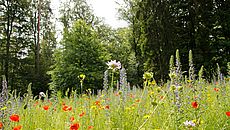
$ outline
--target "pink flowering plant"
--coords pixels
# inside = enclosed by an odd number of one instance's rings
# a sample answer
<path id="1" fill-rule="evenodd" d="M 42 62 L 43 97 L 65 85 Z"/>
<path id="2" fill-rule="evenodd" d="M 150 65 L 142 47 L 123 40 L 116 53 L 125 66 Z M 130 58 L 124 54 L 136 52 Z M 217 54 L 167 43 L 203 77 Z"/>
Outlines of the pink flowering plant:
<path id="1" fill-rule="evenodd" d="M 121 69 L 121 63 L 120 62 L 115 60 L 112 60 L 106 63 L 107 64 L 109 68 L 107 68 L 112 70 L 112 73 L 111 76 L 112 74 L 111 79 L 111 88 L 113 88 L 114 72 L 116 72 L 114 71 Z"/>
<path id="2" fill-rule="evenodd" d="M 118 62 L 115 60 L 110 60 L 112 61 L 107 62 L 107 64 L 109 68 L 107 69 L 110 69 L 114 71 L 121 69 L 121 64 L 118 60 Z"/>

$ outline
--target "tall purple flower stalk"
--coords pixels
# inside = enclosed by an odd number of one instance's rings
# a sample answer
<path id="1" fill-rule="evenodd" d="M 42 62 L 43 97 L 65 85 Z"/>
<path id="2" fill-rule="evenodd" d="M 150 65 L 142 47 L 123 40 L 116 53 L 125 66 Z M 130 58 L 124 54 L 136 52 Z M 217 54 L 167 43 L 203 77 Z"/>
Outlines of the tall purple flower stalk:
<path id="1" fill-rule="evenodd" d="M 6 79 L 3 79 L 2 84 L 2 91 L 0 95 L 0 104 L 2 108 L 2 105 L 4 105 L 4 102 L 8 100 L 8 96 L 7 83 Z"/>
<path id="2" fill-rule="evenodd" d="M 178 91 L 178 89 L 180 85 L 181 84 L 179 84 L 182 77 L 181 65 L 179 53 L 179 50 L 176 50 L 176 65 L 175 63 L 176 68 L 175 72 L 176 76 L 175 84 L 176 88 L 175 92 L 174 92 L 176 100 L 176 102 L 175 103 L 178 109 L 178 111 L 180 111 L 181 103 L 180 95 L 180 91 Z"/>
<path id="3" fill-rule="evenodd" d="M 104 73 L 103 84 L 103 89 L 107 91 L 108 89 L 108 71 L 107 69 Z"/>
<path id="4" fill-rule="evenodd" d="M 120 88 L 123 92 L 127 86 L 127 80 L 126 71 L 124 67 L 120 70 Z"/>
<path id="5" fill-rule="evenodd" d="M 2 86 L 2 92 L 0 94 L 0 108 L 3 108 L 6 104 L 6 103 L 8 100 L 8 89 L 7 82 L 5 78 L 6 77 L 3 77 Z M 0 113 L 0 117 L 3 118 L 4 116 L 4 111 Z"/>
<path id="6" fill-rule="evenodd" d="M 126 71 L 124 67 L 121 69 L 120 70 L 120 91 L 122 91 L 123 95 L 123 101 L 126 101 L 127 91 L 128 87 L 127 89 L 128 84 L 127 86 L 127 80 Z"/>

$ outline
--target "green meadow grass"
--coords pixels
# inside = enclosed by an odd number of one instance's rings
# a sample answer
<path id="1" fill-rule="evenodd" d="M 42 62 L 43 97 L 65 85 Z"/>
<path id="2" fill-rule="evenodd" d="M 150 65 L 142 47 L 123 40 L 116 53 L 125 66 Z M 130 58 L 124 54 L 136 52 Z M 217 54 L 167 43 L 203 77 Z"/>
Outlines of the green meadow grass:
<path id="1" fill-rule="evenodd" d="M 196 81 L 192 83 L 184 82 L 180 82 L 180 87 L 173 88 L 169 83 L 162 86 L 159 86 L 154 83 L 146 82 L 144 89 L 137 88 L 117 90 L 100 91 L 97 95 L 92 95 L 89 89 L 86 94 L 78 95 L 74 92 L 68 97 L 55 96 L 47 98 L 43 101 L 30 98 L 29 94 L 22 99 L 14 93 L 10 94 L 9 98 L 1 109 L 1 117 L 0 121 L 3 125 L 2 129 L 9 130 L 16 126 L 21 125 L 23 130 L 71 130 L 71 124 L 79 124 L 79 130 L 90 130 L 88 129 L 98 130 L 173 130 L 177 129 L 182 130 L 226 130 L 230 129 L 230 118 L 226 112 L 230 111 L 230 82 L 227 80 L 216 83 L 212 83 Z M 16 114 L 20 117 L 19 122 L 14 122 L 9 119 L 12 114 Z M 195 126 L 187 125 L 187 126 L 183 122 L 190 121 L 196 125 Z M 192 102 L 198 102 L 198 107 L 193 106 Z M 48 106 L 47 110 L 43 109 Z"/>

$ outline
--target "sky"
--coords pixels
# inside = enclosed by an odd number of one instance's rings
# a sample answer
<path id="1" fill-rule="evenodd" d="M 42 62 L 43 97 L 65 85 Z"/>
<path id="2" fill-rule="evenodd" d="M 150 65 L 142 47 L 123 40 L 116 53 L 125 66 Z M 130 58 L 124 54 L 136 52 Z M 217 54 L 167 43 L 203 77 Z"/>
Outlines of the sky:
<path id="1" fill-rule="evenodd" d="M 91 5 L 93 9 L 95 14 L 100 17 L 104 18 L 105 22 L 106 23 L 110 25 L 115 28 L 122 27 L 123 27 L 127 26 L 127 22 L 119 20 L 118 19 L 119 13 L 118 15 L 117 8 L 119 8 L 119 6 L 116 2 L 120 3 L 123 1 L 121 0 L 87 0 Z"/>
<path id="2" fill-rule="evenodd" d="M 115 2 L 122 2 L 122 0 L 87 0 L 88 4 L 92 7 L 93 10 L 95 15 L 104 19 L 104 22 L 114 28 L 124 27 L 128 26 L 127 22 L 120 20 L 118 20 L 118 16 L 117 8 L 120 6 Z M 52 8 L 56 18 L 58 18 L 59 14 L 59 12 L 58 12 L 61 1 L 64 1 L 62 0 L 51 0 L 51 8 Z"/>
<path id="3" fill-rule="evenodd" d="M 101 18 L 103 18 L 104 22 L 109 25 L 113 28 L 126 27 L 128 26 L 128 23 L 122 20 L 118 20 L 118 16 L 119 16 L 117 9 L 120 6 L 115 2 L 122 3 L 123 0 L 86 0 L 91 7 L 94 12 L 95 15 Z M 56 28 L 56 34 L 57 40 L 59 43 L 62 38 L 62 26 L 58 19 L 60 15 L 59 14 L 59 9 L 61 1 L 66 1 L 64 0 L 51 0 L 51 7 L 53 11 L 54 15 L 54 20 Z"/>

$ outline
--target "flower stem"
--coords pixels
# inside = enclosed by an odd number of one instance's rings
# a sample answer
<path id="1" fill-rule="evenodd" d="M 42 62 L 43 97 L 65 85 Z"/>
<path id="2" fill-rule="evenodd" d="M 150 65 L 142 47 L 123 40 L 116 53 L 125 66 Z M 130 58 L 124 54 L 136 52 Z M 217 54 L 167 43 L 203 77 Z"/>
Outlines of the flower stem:
<path id="1" fill-rule="evenodd" d="M 114 76 L 114 72 L 112 70 L 112 74 L 111 83 L 111 90 L 113 88 L 113 84 Z"/>
<path id="2" fill-rule="evenodd" d="M 83 92 L 83 83 L 82 80 L 80 86 L 81 84 L 81 95 Z"/>
<path id="3" fill-rule="evenodd" d="M 144 125 L 148 122 L 151 116 L 152 117 L 153 116 L 156 110 L 159 106 L 159 102 L 156 107 L 155 105 L 155 107 L 151 113 L 149 117 L 149 118 L 148 118 L 139 126 L 138 130 L 141 130 L 142 127 L 144 127 Z M 169 91 L 167 91 L 167 94 L 166 92 L 163 98 L 164 99 L 160 101 L 160 103 L 163 102 L 163 101 L 168 94 Z"/>

